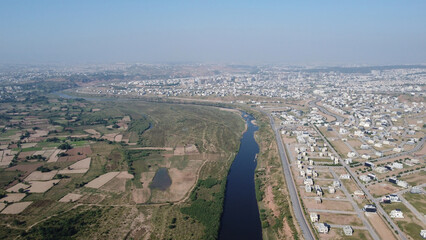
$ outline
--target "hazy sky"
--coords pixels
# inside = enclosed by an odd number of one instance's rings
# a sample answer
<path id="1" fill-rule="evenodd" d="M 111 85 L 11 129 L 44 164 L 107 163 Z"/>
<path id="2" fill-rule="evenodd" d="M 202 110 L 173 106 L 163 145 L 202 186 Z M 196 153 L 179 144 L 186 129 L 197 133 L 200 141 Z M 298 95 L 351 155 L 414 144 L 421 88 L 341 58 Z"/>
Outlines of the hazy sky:
<path id="1" fill-rule="evenodd" d="M 169 1 L 156 0 L 148 1 L 103 1 L 86 0 L 82 1 L 0 0 L 0 63 L 98 63 L 121 62 L 178 62 L 182 61 L 214 63 L 265 63 L 302 64 L 395 64 L 426 63 L 426 0 L 348 1 L 344 0 L 330 1 L 238 1 L 234 0 L 218 1 L 181 1 L 177 0 Z"/>

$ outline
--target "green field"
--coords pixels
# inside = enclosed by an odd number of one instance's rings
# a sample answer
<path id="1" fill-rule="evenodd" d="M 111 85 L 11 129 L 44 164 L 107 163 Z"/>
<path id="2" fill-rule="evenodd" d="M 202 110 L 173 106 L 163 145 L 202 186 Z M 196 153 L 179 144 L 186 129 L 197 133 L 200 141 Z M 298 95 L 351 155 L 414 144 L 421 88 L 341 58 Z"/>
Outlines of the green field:
<path id="1" fill-rule="evenodd" d="M 59 183 L 44 193 L 29 193 L 24 200 L 33 202 L 23 213 L 16 215 L 0 215 L 0 238 L 33 239 L 87 238 L 110 239 L 138 239 L 149 236 L 150 239 L 210 239 L 216 237 L 219 225 L 227 172 L 239 146 L 239 142 L 245 123 L 238 114 L 213 107 L 184 104 L 156 103 L 139 101 L 89 102 L 84 100 L 58 99 L 51 98 L 44 106 L 39 106 L 34 110 L 29 106 L 15 106 L 29 112 L 31 116 L 46 120 L 46 124 L 35 127 L 44 130 L 49 130 L 48 140 L 41 140 L 35 147 L 13 149 L 22 152 L 37 151 L 46 148 L 54 149 L 65 142 L 69 143 L 73 148 L 90 145 L 92 153 L 87 156 L 91 158 L 90 170 L 83 174 L 61 174 Z M 159 204 L 152 204 L 151 197 L 146 202 L 135 204 L 133 193 L 138 190 L 151 191 L 141 180 L 141 174 L 149 172 L 151 174 L 164 167 L 168 168 L 172 179 L 181 176 L 181 182 L 188 178 L 195 180 L 186 184 L 187 191 L 179 199 L 169 200 L 175 193 L 183 194 L 178 190 L 151 190 Z M 99 189 L 87 188 L 83 186 L 106 172 L 127 171 L 134 175 L 134 179 L 115 179 Z M 18 162 L 16 167 L 28 169 L 35 164 L 42 165 L 46 170 L 63 169 L 75 163 L 66 161 L 48 163 L 40 161 L 36 162 Z M 113 133 L 120 134 L 134 146 L 103 139 L 95 139 L 84 130 L 93 129 L 100 133 L 100 137 Z M 19 178 L 25 172 L 0 170 L 0 184 L 5 186 L 15 179 Z M 64 203 L 57 201 L 69 193 L 81 194 L 82 198 L 75 203 Z M 130 150 L 142 147 L 166 147 L 174 150 Z M 196 151 L 189 154 L 182 152 L 185 146 L 196 146 Z M 126 128 L 116 125 L 121 123 L 124 116 L 129 116 L 131 121 L 126 123 Z M 89 137 L 70 138 L 73 135 L 84 135 Z M 18 129 L 13 129 L 5 133 L 12 135 Z M 177 148 L 182 153 L 174 153 Z M 205 209 L 210 209 L 207 215 Z"/>

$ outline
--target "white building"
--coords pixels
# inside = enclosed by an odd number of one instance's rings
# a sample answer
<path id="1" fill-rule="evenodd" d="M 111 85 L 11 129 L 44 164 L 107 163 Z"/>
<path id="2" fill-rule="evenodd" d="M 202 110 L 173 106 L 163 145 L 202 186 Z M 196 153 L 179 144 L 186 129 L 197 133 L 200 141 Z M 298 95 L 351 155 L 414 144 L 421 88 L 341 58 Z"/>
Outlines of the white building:
<path id="1" fill-rule="evenodd" d="M 397 183 L 397 185 L 404 188 L 408 188 L 408 183 L 406 181 L 398 180 Z"/>
<path id="2" fill-rule="evenodd" d="M 402 211 L 399 209 L 394 209 L 396 210 L 392 210 L 390 213 L 390 217 L 393 218 L 404 218 Z"/>
<path id="3" fill-rule="evenodd" d="M 307 192 L 311 192 L 312 190 L 312 186 L 310 184 L 306 184 L 305 187 L 305 191 Z"/>
<path id="4" fill-rule="evenodd" d="M 315 223 L 313 222 L 318 222 L 319 218 L 318 214 L 313 212 L 314 213 L 310 213 L 310 216 L 311 222 Z"/>
<path id="5" fill-rule="evenodd" d="M 359 175 L 359 179 L 364 182 L 369 182 L 371 179 L 366 175 L 361 175 L 360 177 Z"/>
<path id="6" fill-rule="evenodd" d="M 426 239 L 426 230 L 421 230 L 420 233 L 421 237 L 424 239 Z"/>
<path id="7" fill-rule="evenodd" d="M 394 162 L 392 165 L 393 168 L 398 169 L 402 169 L 403 168 L 403 164 L 402 163 Z"/>
<path id="8" fill-rule="evenodd" d="M 373 170 L 376 171 L 378 173 L 384 173 L 388 171 L 385 167 L 380 166 L 378 167 L 377 167 Z"/>
<path id="9" fill-rule="evenodd" d="M 329 231 L 329 226 L 327 224 L 323 223 L 317 223 L 316 226 L 319 233 L 328 233 Z"/>
<path id="10" fill-rule="evenodd" d="M 353 232 L 353 230 L 351 226 L 347 225 L 343 227 L 344 234 L 347 236 L 352 236 Z"/>
<path id="11" fill-rule="evenodd" d="M 348 174 L 341 174 L 339 178 L 342 179 L 350 179 L 350 175 Z"/>

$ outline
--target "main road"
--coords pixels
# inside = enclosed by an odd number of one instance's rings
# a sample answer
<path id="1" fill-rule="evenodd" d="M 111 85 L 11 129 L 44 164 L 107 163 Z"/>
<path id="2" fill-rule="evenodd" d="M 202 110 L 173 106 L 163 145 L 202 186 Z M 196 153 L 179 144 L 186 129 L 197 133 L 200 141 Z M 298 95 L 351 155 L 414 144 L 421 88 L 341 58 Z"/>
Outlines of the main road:
<path id="1" fill-rule="evenodd" d="M 295 216 L 299 224 L 303 234 L 305 240 L 315 240 L 314 235 L 311 230 L 303 213 L 302 206 L 301 208 L 300 200 L 298 195 L 293 177 L 290 170 L 290 165 L 285 152 L 283 143 L 278 129 L 276 128 L 274 119 L 270 114 L 262 110 L 259 110 L 268 116 L 270 120 L 270 124 L 273 130 L 275 135 L 280 157 L 281 158 L 283 170 L 290 196 L 291 201 Z"/>

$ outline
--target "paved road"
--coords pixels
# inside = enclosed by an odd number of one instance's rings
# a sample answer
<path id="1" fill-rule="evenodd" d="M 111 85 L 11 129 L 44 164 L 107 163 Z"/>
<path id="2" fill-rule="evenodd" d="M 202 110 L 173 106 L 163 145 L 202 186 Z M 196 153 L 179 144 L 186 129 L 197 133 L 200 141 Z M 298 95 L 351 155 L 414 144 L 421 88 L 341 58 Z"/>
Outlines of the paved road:
<path id="1" fill-rule="evenodd" d="M 289 162 L 287 158 L 282 140 L 280 134 L 275 125 L 274 119 L 271 115 L 266 112 L 261 110 L 265 114 L 269 117 L 271 126 L 274 132 L 276 139 L 279 151 L 279 153 L 282 163 L 283 170 L 290 196 L 291 201 L 295 216 L 299 224 L 303 234 L 305 240 L 315 240 L 314 235 L 311 230 L 303 213 L 302 207 L 301 207 L 298 194 L 296 190 L 295 181 L 294 183 L 293 177 L 290 170 Z"/>
<path id="2" fill-rule="evenodd" d="M 379 236 L 377 234 L 373 228 L 370 223 L 365 217 L 364 213 L 359 207 L 355 201 L 354 201 L 349 192 L 343 184 L 341 184 L 341 189 L 344 193 L 351 203 L 354 209 L 363 223 L 365 227 L 366 227 L 373 239 L 378 240 L 380 240 Z M 335 179 L 337 180 L 339 179 L 337 175 L 333 169 L 331 167 L 330 171 Z"/>
<path id="3" fill-rule="evenodd" d="M 407 240 L 407 239 L 404 234 L 400 229 L 393 221 L 389 216 L 384 210 L 377 199 L 376 199 L 371 195 L 369 191 L 360 181 L 356 176 L 352 170 L 340 157 L 335 150 L 328 142 L 319 130 L 314 126 L 313 127 L 317 132 L 319 135 L 328 146 L 331 150 L 339 159 L 341 164 L 344 166 L 356 183 L 362 190 L 366 195 L 366 196 L 371 202 L 375 204 L 378 211 L 390 224 L 397 232 L 397 233 L 402 240 Z"/>
<path id="4" fill-rule="evenodd" d="M 401 195 L 411 190 L 411 188 L 408 188 L 401 190 L 397 192 L 391 193 L 394 194 Z M 421 184 L 413 187 L 418 187 L 423 194 L 426 194 L 426 191 L 422 188 L 426 187 L 426 183 L 422 183 L 424 184 Z M 380 197 L 376 198 L 379 201 L 385 196 L 390 194 L 385 194 L 387 195 L 384 195 Z"/>
<path id="5" fill-rule="evenodd" d="M 423 214 L 422 214 L 413 206 L 401 195 L 403 194 L 398 194 L 399 197 L 402 203 L 415 215 L 416 215 L 417 218 L 424 223 L 426 223 L 426 219 Z"/>
<path id="6" fill-rule="evenodd" d="M 406 151 L 399 153 L 394 154 L 379 158 L 373 160 L 382 161 L 387 160 L 391 158 L 407 155 L 418 151 L 423 147 L 425 140 L 425 138 L 421 138 L 423 139 L 417 143 L 417 144 L 412 150 Z"/>
<path id="7" fill-rule="evenodd" d="M 329 111 L 325 108 L 321 106 L 317 105 L 317 101 L 318 103 L 321 99 L 322 98 L 317 98 L 317 99 L 310 101 L 309 104 L 311 107 L 315 107 L 319 109 L 319 110 L 325 114 L 332 116 L 336 118 L 336 121 L 343 123 L 345 120 L 346 119 L 341 116 L 336 114 Z"/>

